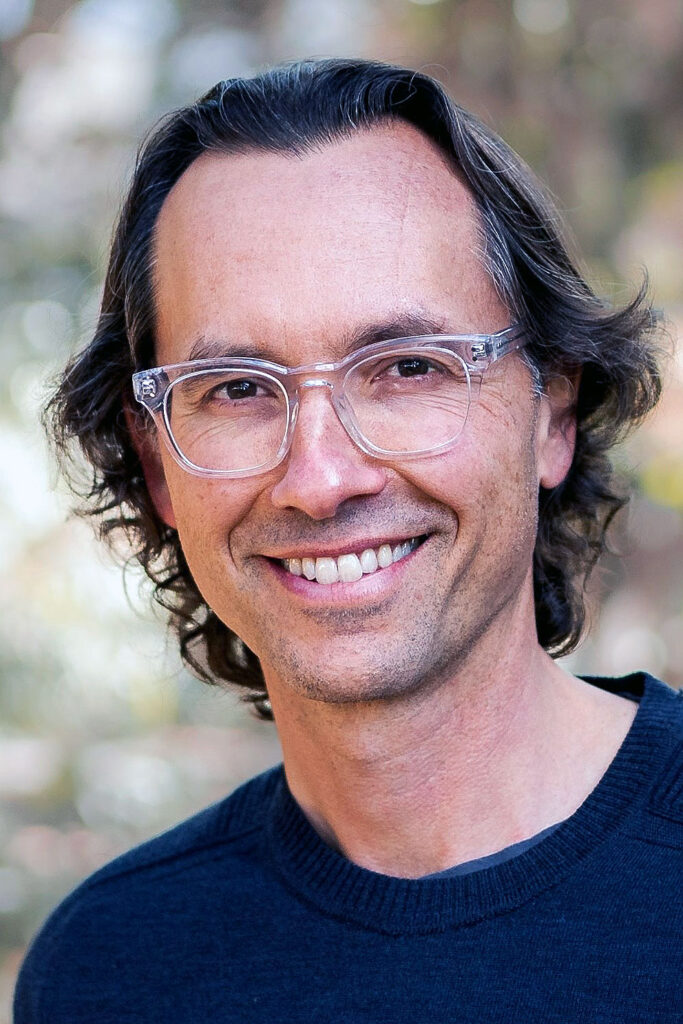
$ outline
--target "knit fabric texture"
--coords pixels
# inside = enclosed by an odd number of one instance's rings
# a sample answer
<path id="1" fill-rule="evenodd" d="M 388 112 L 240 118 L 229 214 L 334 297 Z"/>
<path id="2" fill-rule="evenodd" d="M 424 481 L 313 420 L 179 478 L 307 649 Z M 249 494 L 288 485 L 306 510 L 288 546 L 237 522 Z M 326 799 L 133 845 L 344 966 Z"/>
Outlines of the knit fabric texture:
<path id="1" fill-rule="evenodd" d="M 460 876 L 408 880 L 378 874 L 355 865 L 321 841 L 291 796 L 281 766 L 252 780 L 221 802 L 110 863 L 85 881 L 55 910 L 33 942 L 22 967 L 15 997 L 15 1024 L 205 1024 L 334 1022 L 338 1024 L 482 1024 L 486 1022 L 623 1024 L 683 1021 L 683 696 L 649 676 L 640 673 L 620 680 L 590 679 L 591 684 L 640 700 L 635 720 L 611 766 L 580 808 L 546 837 L 510 860 Z"/>

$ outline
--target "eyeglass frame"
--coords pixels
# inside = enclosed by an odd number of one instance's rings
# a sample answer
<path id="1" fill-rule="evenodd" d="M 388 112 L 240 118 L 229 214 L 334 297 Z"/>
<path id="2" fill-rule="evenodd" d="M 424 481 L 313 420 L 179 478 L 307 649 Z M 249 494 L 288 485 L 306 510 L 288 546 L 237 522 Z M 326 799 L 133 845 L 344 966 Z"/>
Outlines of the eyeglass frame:
<path id="1" fill-rule="evenodd" d="M 372 457 L 389 461 L 427 457 L 450 450 L 462 436 L 472 405 L 471 381 L 473 376 L 480 381 L 483 374 L 493 363 L 528 344 L 521 325 L 513 324 L 493 334 L 439 334 L 397 338 L 368 344 L 352 352 L 338 362 L 306 364 L 292 368 L 267 360 L 235 356 L 201 359 L 170 364 L 138 371 L 132 375 L 133 396 L 150 414 L 166 443 L 172 457 L 186 471 L 197 476 L 228 479 L 244 478 L 269 472 L 284 460 L 291 447 L 298 414 L 300 389 L 327 387 L 334 410 L 346 433 L 361 451 Z M 461 359 L 468 374 L 468 408 L 459 433 L 453 438 L 434 447 L 412 451 L 391 451 L 372 444 L 361 431 L 352 408 L 347 402 L 343 384 L 352 368 L 375 355 L 390 355 L 422 350 L 442 349 Z M 177 444 L 169 419 L 167 397 L 174 383 L 205 371 L 231 368 L 252 371 L 277 382 L 287 402 L 287 423 L 282 442 L 274 458 L 260 466 L 237 470 L 204 469 L 190 461 Z"/>

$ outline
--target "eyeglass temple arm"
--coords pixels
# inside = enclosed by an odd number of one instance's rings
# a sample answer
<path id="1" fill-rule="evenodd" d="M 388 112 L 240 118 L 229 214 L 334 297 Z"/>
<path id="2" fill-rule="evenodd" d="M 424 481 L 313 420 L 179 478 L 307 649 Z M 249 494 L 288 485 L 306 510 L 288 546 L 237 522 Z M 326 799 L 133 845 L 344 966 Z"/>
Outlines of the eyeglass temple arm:
<path id="1" fill-rule="evenodd" d="M 520 325 L 513 326 L 488 337 L 480 342 L 473 344 L 471 350 L 472 362 L 492 362 L 497 360 L 508 353 L 522 348 L 528 342 Z"/>

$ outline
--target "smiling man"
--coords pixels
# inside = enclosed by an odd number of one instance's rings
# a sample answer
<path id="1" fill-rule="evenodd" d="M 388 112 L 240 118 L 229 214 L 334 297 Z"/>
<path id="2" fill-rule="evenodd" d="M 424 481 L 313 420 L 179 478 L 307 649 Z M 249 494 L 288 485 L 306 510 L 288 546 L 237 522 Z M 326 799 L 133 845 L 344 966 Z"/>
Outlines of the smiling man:
<path id="1" fill-rule="evenodd" d="M 551 658 L 574 647 L 583 626 L 583 586 L 620 499 L 612 490 L 607 450 L 657 400 L 656 319 L 642 293 L 625 309 L 610 309 L 594 295 L 569 260 L 541 189 L 509 149 L 425 76 L 377 63 L 312 61 L 219 85 L 195 106 L 173 114 L 144 147 L 115 238 L 97 337 L 69 368 L 52 408 L 59 443 L 77 437 L 95 469 L 90 511 L 129 532 L 179 635 L 185 659 L 208 681 L 238 684 L 279 729 L 285 762 L 198 816 L 103 868 L 56 910 L 29 951 L 16 994 L 16 1023 L 100 1021 L 617 1021 L 683 1020 L 680 947 L 683 828 L 683 700 L 649 675 L 587 681 L 570 675 Z"/>

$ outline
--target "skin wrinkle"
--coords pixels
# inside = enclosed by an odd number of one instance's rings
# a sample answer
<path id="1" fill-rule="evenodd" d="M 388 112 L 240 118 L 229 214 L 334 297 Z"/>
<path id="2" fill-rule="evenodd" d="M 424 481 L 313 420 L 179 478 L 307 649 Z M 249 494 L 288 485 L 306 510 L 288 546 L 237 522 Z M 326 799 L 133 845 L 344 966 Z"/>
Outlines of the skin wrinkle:
<path id="1" fill-rule="evenodd" d="M 262 476 L 226 481 L 189 476 L 164 451 L 153 497 L 167 524 L 177 526 L 190 569 L 206 601 L 258 656 L 263 666 L 293 794 L 315 826 L 357 863 L 410 878 L 490 852 L 562 819 L 585 798 L 630 725 L 631 705 L 566 676 L 537 644 L 531 568 L 539 484 L 555 487 L 570 465 L 573 433 L 562 425 L 562 401 L 538 400 L 524 360 L 513 353 L 487 371 L 463 437 L 447 455 L 395 462 L 375 460 L 355 448 L 320 390 L 304 394 L 292 449 L 282 465 Z M 406 125 L 359 134 L 294 163 L 277 154 L 202 157 L 184 174 L 165 202 L 158 223 L 158 361 L 163 364 L 186 359 L 189 340 L 202 334 L 269 344 L 284 365 L 327 361 L 342 332 L 410 305 L 458 321 L 461 330 L 494 332 L 510 323 L 490 278 L 473 252 L 479 223 L 469 194 L 419 133 Z M 401 585 L 377 584 L 376 597 L 336 607 L 321 596 L 302 603 L 263 557 L 268 545 L 344 541 L 346 537 L 394 535 L 406 528 L 430 533 L 427 542 L 385 576 Z M 398 224 L 396 195 L 411 197 Z M 305 202 L 296 185 L 308 181 Z"/>

